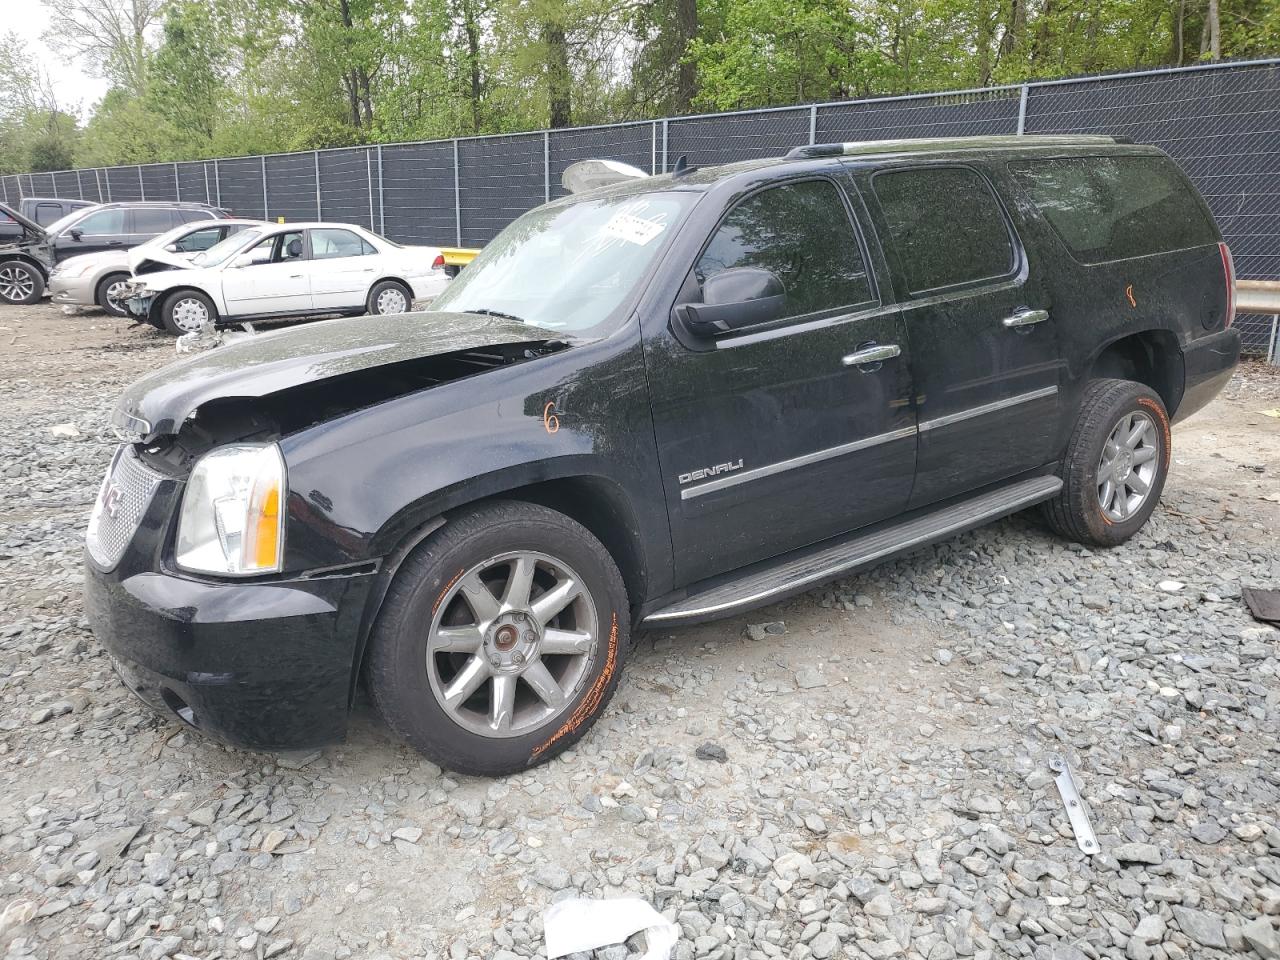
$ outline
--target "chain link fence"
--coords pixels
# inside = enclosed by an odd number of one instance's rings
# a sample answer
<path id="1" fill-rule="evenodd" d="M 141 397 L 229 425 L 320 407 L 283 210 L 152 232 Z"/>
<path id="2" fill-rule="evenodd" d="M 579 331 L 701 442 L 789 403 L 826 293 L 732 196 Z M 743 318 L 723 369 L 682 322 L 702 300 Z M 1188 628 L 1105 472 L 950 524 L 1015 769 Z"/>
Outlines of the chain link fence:
<path id="1" fill-rule="evenodd" d="M 357 223 L 400 242 L 469 246 L 484 245 L 522 212 L 565 193 L 559 180 L 567 165 L 592 156 L 619 160 L 654 173 L 666 172 L 682 154 L 693 164 L 706 165 L 776 156 L 801 143 L 998 134 L 1103 133 L 1161 146 L 1181 165 L 1205 196 L 1234 254 L 1239 277 L 1280 281 L 1280 58 L 960 91 L 686 117 L 541 132 L 237 158 L 0 176 L 0 199 L 12 204 L 25 195 L 103 200 L 186 200 L 213 203 L 243 216 L 292 220 L 320 219 Z M 1248 353 L 1265 355 L 1274 351 L 1276 317 L 1241 316 L 1238 321 Z"/>

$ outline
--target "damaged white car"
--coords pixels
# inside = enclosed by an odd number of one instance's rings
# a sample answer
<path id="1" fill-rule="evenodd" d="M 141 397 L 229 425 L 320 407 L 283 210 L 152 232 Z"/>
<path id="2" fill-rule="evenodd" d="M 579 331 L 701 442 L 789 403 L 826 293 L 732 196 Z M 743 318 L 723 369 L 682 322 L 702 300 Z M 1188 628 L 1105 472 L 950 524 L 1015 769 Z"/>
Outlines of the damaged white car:
<path id="1" fill-rule="evenodd" d="M 61 262 L 49 275 L 49 291 L 54 303 L 71 307 L 99 307 L 112 316 L 126 316 L 127 312 L 121 300 L 122 294 L 133 277 L 143 273 L 187 267 L 191 258 L 250 226 L 264 226 L 263 221 L 242 219 L 206 219 L 186 223 L 130 249 L 112 249 L 71 257 Z"/>
<path id="2" fill-rule="evenodd" d="M 176 335 L 253 320 L 288 319 L 336 315 L 397 314 L 409 311 L 416 300 L 429 300 L 443 291 L 449 282 L 440 248 L 399 245 L 353 224 L 305 223 L 251 227 L 198 255 L 182 268 L 138 276 L 122 293 L 121 300 L 131 315 Z"/>

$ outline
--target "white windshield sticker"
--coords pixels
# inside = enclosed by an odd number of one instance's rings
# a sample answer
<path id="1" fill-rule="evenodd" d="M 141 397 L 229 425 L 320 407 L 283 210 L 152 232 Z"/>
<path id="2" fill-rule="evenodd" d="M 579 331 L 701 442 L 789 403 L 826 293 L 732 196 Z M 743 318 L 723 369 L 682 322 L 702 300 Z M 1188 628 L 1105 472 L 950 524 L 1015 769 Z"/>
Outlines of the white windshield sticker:
<path id="1" fill-rule="evenodd" d="M 641 218 L 626 212 L 619 212 L 604 224 L 604 232 L 609 235 L 639 245 L 646 245 L 663 232 L 665 224 Z"/>

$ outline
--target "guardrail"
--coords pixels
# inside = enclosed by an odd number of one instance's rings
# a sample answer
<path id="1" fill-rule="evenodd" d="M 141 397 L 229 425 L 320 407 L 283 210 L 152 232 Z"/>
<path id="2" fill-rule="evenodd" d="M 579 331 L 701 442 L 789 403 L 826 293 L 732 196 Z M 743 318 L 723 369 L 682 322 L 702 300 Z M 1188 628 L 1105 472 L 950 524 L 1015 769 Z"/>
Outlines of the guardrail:
<path id="1" fill-rule="evenodd" d="M 1280 365 L 1280 344 L 1277 339 L 1280 332 L 1280 281 L 1236 280 L 1236 312 L 1243 314 L 1271 315 L 1270 331 L 1265 354 L 1267 362 Z"/>

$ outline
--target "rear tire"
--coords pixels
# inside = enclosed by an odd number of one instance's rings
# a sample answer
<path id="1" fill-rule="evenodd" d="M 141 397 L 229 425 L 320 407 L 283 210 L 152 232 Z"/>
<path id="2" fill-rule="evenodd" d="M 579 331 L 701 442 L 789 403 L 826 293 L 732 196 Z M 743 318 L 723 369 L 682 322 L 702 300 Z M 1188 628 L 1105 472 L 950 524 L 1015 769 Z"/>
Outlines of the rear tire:
<path id="1" fill-rule="evenodd" d="M 409 312 L 412 308 L 413 294 L 402 282 L 391 280 L 384 280 L 376 283 L 370 291 L 366 304 L 366 313 L 373 315 L 395 315 Z"/>
<path id="2" fill-rule="evenodd" d="M 1160 397 L 1146 385 L 1126 380 L 1102 379 L 1091 381 L 1085 389 L 1075 427 L 1068 442 L 1062 470 L 1064 485 L 1058 496 L 1044 505 L 1043 512 L 1050 527 L 1061 536 L 1090 546 L 1111 547 L 1125 542 L 1141 529 L 1157 505 L 1167 476 L 1171 452 L 1170 420 Z"/>
<path id="3" fill-rule="evenodd" d="M 497 776 L 518 772 L 552 758 L 576 742 L 604 710 L 617 685 L 629 643 L 628 597 L 615 563 L 600 542 L 575 520 L 548 508 L 524 502 L 497 501 L 459 515 L 407 557 L 391 585 L 371 636 L 365 668 L 371 699 L 392 730 L 440 766 L 470 775 Z"/>
<path id="4" fill-rule="evenodd" d="M 118 292 L 118 288 L 130 279 L 130 275 L 126 273 L 115 273 L 104 277 L 98 284 L 95 291 L 95 301 L 102 310 L 110 315 L 123 318 L 129 314 L 123 305 L 114 299 L 114 294 Z"/>
<path id="5" fill-rule="evenodd" d="M 39 269 L 24 260 L 8 260 L 0 262 L 0 302 L 16 305 L 26 305 L 38 302 L 45 292 L 45 278 Z"/>
<path id="6" fill-rule="evenodd" d="M 205 322 L 217 323 L 217 312 L 210 298 L 197 290 L 181 290 L 169 295 L 162 306 L 160 315 L 166 331 L 175 336 L 179 336 L 199 330 Z"/>

